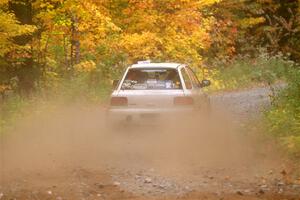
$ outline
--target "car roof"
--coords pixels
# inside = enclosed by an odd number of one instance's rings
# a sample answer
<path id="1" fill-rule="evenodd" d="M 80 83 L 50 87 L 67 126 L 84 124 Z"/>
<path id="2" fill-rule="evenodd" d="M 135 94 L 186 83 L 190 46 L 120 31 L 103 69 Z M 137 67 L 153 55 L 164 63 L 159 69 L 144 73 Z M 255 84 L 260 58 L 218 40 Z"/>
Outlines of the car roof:
<path id="1" fill-rule="evenodd" d="M 132 68 L 172 68 L 176 69 L 178 67 L 182 65 L 183 64 L 177 63 L 144 63 L 140 64 L 134 64 L 129 67 Z"/>

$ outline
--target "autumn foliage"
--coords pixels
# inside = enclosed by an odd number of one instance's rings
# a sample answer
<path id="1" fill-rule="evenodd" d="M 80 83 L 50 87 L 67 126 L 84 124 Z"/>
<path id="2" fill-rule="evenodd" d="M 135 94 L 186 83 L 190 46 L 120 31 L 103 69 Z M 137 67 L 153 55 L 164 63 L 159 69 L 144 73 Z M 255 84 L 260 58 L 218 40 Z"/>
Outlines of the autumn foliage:
<path id="1" fill-rule="evenodd" d="M 243 0 L 232 1 L 226 0 L 169 0 L 165 1 L 151 0 L 103 0 L 99 1 L 91 0 L 0 0 L 0 67 L 1 72 L 0 77 L 1 92 L 10 90 L 22 95 L 29 95 L 35 91 L 55 89 L 65 80 L 76 79 L 82 75 L 91 86 L 99 85 L 112 79 L 129 64 L 139 60 L 150 59 L 154 61 L 168 61 L 186 63 L 195 68 L 213 68 L 212 62 L 217 59 L 224 59 L 228 61 L 240 54 L 249 54 L 254 57 L 257 52 L 257 47 L 264 47 L 274 54 L 281 52 L 288 53 L 292 59 L 299 60 L 299 11 L 299 2 L 296 0 L 286 3 L 276 0 L 253 1 Z"/>

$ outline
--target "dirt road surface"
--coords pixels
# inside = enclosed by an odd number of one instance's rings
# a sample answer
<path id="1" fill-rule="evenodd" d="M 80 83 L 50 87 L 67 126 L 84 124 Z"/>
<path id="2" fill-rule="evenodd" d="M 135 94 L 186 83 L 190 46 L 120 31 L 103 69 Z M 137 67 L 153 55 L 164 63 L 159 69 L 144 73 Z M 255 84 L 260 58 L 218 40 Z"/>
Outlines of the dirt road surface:
<path id="1" fill-rule="evenodd" d="M 186 200 L 199 199 L 216 200 L 227 199 L 260 200 L 264 199 L 273 200 L 300 200 L 300 176 L 297 172 L 297 166 L 289 158 L 276 148 L 273 142 L 258 132 L 256 123 L 260 116 L 261 111 L 269 105 L 268 100 L 269 90 L 265 88 L 258 88 L 245 91 L 225 93 L 212 95 L 213 113 L 209 116 L 204 116 L 188 120 L 184 122 L 178 120 L 171 123 L 163 123 L 155 126 L 149 125 L 129 126 L 114 130 L 106 127 L 104 109 L 100 107 L 75 105 L 58 109 L 52 112 L 35 114 L 18 123 L 16 128 L 1 138 L 0 193 L 0 200 L 61 200 L 68 199 L 72 200 L 121 199 L 179 199 Z"/>

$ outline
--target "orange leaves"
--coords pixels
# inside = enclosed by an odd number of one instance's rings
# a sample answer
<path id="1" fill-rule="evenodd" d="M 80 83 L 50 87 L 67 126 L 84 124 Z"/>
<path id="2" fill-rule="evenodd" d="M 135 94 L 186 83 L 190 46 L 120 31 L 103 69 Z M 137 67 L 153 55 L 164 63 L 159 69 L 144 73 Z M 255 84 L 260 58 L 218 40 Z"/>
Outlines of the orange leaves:
<path id="1" fill-rule="evenodd" d="M 0 84 L 0 93 L 4 93 L 5 91 L 10 90 L 12 89 L 10 85 Z"/>

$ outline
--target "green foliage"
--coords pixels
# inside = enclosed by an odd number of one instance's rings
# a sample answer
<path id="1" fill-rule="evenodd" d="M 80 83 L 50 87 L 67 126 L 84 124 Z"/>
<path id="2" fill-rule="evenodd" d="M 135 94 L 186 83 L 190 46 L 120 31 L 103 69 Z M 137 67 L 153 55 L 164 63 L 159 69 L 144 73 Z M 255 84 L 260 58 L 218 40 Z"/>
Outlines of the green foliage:
<path id="1" fill-rule="evenodd" d="M 17 120 L 23 117 L 23 113 L 20 111 L 22 110 L 27 106 L 29 102 L 17 95 L 10 97 L 3 102 L 0 102 L 0 135 L 4 133 L 7 128 L 12 127 Z"/>
<path id="2" fill-rule="evenodd" d="M 89 74 L 85 74 L 87 75 L 82 75 L 73 77 L 70 79 L 64 79 L 60 80 L 60 84 L 58 86 L 55 90 L 50 92 L 51 98 L 56 97 L 56 101 L 59 101 L 64 102 L 70 104 L 78 102 L 83 103 L 94 103 L 98 104 L 105 101 L 108 97 L 110 93 L 111 89 L 111 84 L 107 81 L 103 81 L 97 82 L 97 85 L 94 85 L 93 79 L 93 75 Z"/>
<path id="3" fill-rule="evenodd" d="M 234 59 L 229 62 L 225 59 L 226 60 L 216 60 L 212 62 L 213 69 L 211 70 L 209 75 L 212 80 L 213 84 L 210 90 L 232 90 L 236 89 L 247 88 L 259 85 L 265 85 L 270 86 L 277 81 L 284 80 L 287 68 L 293 64 L 293 61 L 288 61 L 285 57 L 280 54 L 275 56 L 271 56 L 261 49 L 257 57 L 251 58 L 250 56 L 244 55 L 238 56 Z"/>
<path id="4" fill-rule="evenodd" d="M 111 85 L 110 81 L 112 77 L 110 76 L 105 76 L 108 66 L 103 63 L 97 65 L 93 60 L 86 60 L 74 66 L 74 71 L 70 74 L 60 74 L 60 68 L 54 62 L 53 67 L 47 69 L 47 70 L 43 76 L 45 77 L 39 83 L 37 90 L 38 95 L 42 96 L 46 100 L 51 100 L 55 99 L 58 101 L 71 103 L 76 102 L 80 102 L 101 103 L 109 94 L 111 89 Z"/>
<path id="5" fill-rule="evenodd" d="M 19 36 L 26 35 L 30 35 L 36 30 L 34 26 L 26 25 L 22 25 L 17 21 L 15 16 L 12 14 L 4 11 L 2 6 L 0 2 L 0 28 L 1 26 L 0 33 L 0 58 L 4 56 L 6 54 L 13 51 L 16 53 L 16 51 L 21 51 L 21 52 L 29 48 L 29 46 L 20 46 L 13 42 L 13 38 Z"/>
<path id="6" fill-rule="evenodd" d="M 300 156 L 300 70 L 297 68 L 289 68 L 287 75 L 288 86 L 274 99 L 272 106 L 270 110 L 266 112 L 266 120 L 268 128 L 268 132 L 276 137 L 280 140 L 282 145 L 291 153 L 297 156 Z"/>
<path id="7" fill-rule="evenodd" d="M 16 123 L 21 120 L 30 115 L 34 115 L 45 112 L 49 112 L 54 108 L 59 105 L 65 105 L 69 106 L 72 104 L 80 103 L 81 104 L 100 104 L 106 102 L 112 88 L 110 82 L 104 81 L 97 81 L 93 80 L 94 74 L 87 73 L 84 75 L 80 74 L 79 76 L 75 76 L 70 79 L 66 78 L 59 78 L 49 74 L 51 81 L 52 85 L 43 85 L 42 87 L 38 88 L 35 94 L 29 98 L 25 98 L 15 93 L 9 94 L 4 100 L 0 101 L 0 135 L 10 131 L 9 129 L 13 128 Z M 51 80 L 55 78 L 55 81 Z"/>
<path id="8" fill-rule="evenodd" d="M 30 37 L 36 31 L 36 27 L 32 25 L 25 24 L 21 24 L 17 19 L 16 15 L 8 10 L 8 2 L 5 0 L 0 0 L 0 94 L 2 94 L 8 90 L 14 88 L 13 72 L 14 72 L 12 68 L 14 68 L 12 61 L 19 63 L 23 61 L 28 57 L 30 48 L 29 44 L 16 43 L 17 38 L 26 37 Z"/>
<path id="9" fill-rule="evenodd" d="M 212 81 L 211 91 L 232 90 L 258 86 L 256 85 L 266 85 L 273 89 L 272 85 L 276 84 L 277 81 L 282 81 L 288 85 L 278 93 L 274 92 L 271 95 L 271 108 L 265 111 L 265 116 L 263 121 L 264 125 L 264 132 L 276 138 L 285 150 L 295 156 L 300 157 L 300 72 L 299 65 L 281 54 L 275 56 L 271 56 L 264 51 L 261 50 L 257 57 L 253 58 L 244 55 L 238 57 L 230 62 L 226 59 L 222 60 L 215 60 L 213 63 L 213 69 L 210 70 L 209 77 Z"/>
<path id="10" fill-rule="evenodd" d="M 262 46 L 268 49 L 268 52 L 274 54 L 281 52 L 286 55 L 289 54 L 289 58 L 295 61 L 300 61 L 300 51 L 299 47 L 300 41 L 300 34 L 299 27 L 300 23 L 299 0 L 280 1 L 278 0 L 224 0 L 210 8 L 210 9 L 215 19 L 215 24 L 210 33 L 212 37 L 212 45 L 206 52 L 209 58 L 208 59 L 218 57 L 222 58 L 227 57 L 231 58 L 238 54 L 256 54 L 257 46 Z"/>

